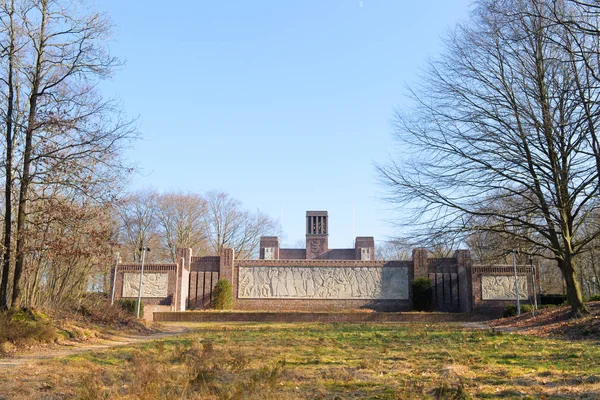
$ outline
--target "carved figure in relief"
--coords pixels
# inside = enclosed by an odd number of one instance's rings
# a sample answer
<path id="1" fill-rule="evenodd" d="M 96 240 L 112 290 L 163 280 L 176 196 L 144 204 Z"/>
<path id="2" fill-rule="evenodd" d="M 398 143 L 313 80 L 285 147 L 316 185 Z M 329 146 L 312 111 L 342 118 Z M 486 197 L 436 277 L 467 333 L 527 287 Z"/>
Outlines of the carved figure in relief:
<path id="1" fill-rule="evenodd" d="M 154 273 L 150 272 L 143 275 L 143 280 L 142 297 L 165 297 L 168 293 L 168 274 L 164 273 Z M 140 273 L 124 273 L 122 295 L 124 297 L 137 297 L 139 292 L 139 285 Z"/>
<path id="2" fill-rule="evenodd" d="M 299 268 L 293 268 L 292 271 L 293 281 L 294 283 L 295 295 L 299 297 L 303 297 L 306 296 L 306 287 L 304 282 L 303 281 L 301 272 Z"/>
<path id="3" fill-rule="evenodd" d="M 252 295 L 251 290 L 252 290 L 254 286 L 253 281 L 254 274 L 252 273 L 243 273 L 245 274 L 240 274 L 239 287 L 239 292 L 243 294 L 241 295 L 245 297 L 249 297 Z"/>
<path id="4" fill-rule="evenodd" d="M 257 269 L 252 272 L 255 273 L 255 280 L 257 284 L 254 291 L 256 292 L 259 297 L 270 297 L 270 292 L 271 294 L 268 278 L 267 271 L 262 269 Z"/>
<path id="5" fill-rule="evenodd" d="M 312 240 L 310 244 L 310 248 L 311 254 L 315 257 L 316 257 L 323 253 L 324 249 L 324 240 L 320 239 L 322 240 Z"/>
<path id="6" fill-rule="evenodd" d="M 326 290 L 327 296 L 327 297 L 334 298 L 338 297 L 339 292 L 339 288 L 337 284 L 336 285 L 336 280 L 333 272 L 329 270 L 326 274 L 324 281 L 324 285 Z"/>
<path id="7" fill-rule="evenodd" d="M 314 289 L 314 296 L 317 297 L 324 297 L 326 293 L 326 290 L 324 285 L 325 281 L 324 273 L 325 272 L 320 269 L 315 269 L 312 277 Z"/>
<path id="8" fill-rule="evenodd" d="M 327 298 L 335 299 L 382 298 L 408 298 L 408 278 L 406 269 L 388 268 L 374 268 L 360 267 L 356 268 L 316 267 L 307 268 L 299 267 L 242 267 L 239 271 L 239 291 L 240 297 L 273 298 Z"/>
<path id="9" fill-rule="evenodd" d="M 489 300 L 515 299 L 516 297 L 514 283 L 515 281 L 513 276 L 482 276 L 482 298 Z M 525 299 L 528 297 L 527 288 L 527 282 L 525 277 L 519 276 L 518 282 L 519 290 L 519 299 Z"/>
<path id="10" fill-rule="evenodd" d="M 302 275 L 303 283 L 305 284 L 306 290 L 305 288 L 306 296 L 309 297 L 314 297 L 315 295 L 315 290 L 313 276 L 309 270 L 305 268 L 303 268 Z"/>
<path id="11" fill-rule="evenodd" d="M 279 296 L 288 296 L 289 292 L 287 287 L 288 283 L 287 277 L 288 273 L 287 269 L 282 268 L 277 271 L 277 275 L 279 291 Z"/>
<path id="12" fill-rule="evenodd" d="M 379 269 L 370 268 L 368 269 L 370 277 L 369 278 L 372 286 L 372 290 L 371 295 L 376 298 L 380 297 L 381 295 L 381 270 Z"/>
<path id="13" fill-rule="evenodd" d="M 278 270 L 274 268 L 272 269 L 268 269 L 267 272 L 268 279 L 269 283 L 270 291 L 269 291 L 273 296 L 278 297 L 279 295 L 279 282 L 277 278 Z"/>

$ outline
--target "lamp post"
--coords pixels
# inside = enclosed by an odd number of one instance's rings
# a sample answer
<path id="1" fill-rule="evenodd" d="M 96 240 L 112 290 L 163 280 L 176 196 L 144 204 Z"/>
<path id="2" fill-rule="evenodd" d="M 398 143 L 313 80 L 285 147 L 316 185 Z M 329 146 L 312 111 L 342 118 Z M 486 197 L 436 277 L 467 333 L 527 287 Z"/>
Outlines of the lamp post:
<path id="1" fill-rule="evenodd" d="M 117 252 L 115 256 L 115 263 L 114 272 L 112 289 L 111 294 L 111 305 L 115 304 L 114 303 L 115 290 L 117 274 L 117 270 L 120 256 L 118 252 Z"/>
<path id="2" fill-rule="evenodd" d="M 534 268 L 533 263 L 533 259 L 531 256 L 529 259 L 529 264 L 532 271 L 533 283 L 534 304 L 534 317 L 535 315 L 535 311 L 536 311 L 538 307 L 537 300 L 537 292 L 536 283 L 537 277 L 536 268 Z"/>
<path id="3" fill-rule="evenodd" d="M 515 283 L 516 304 L 517 308 L 517 315 L 521 315 L 520 302 L 519 294 L 518 279 L 516 261 L 516 255 L 519 251 L 514 249 L 512 251 L 511 249 L 513 266 L 514 271 Z"/>
<path id="4" fill-rule="evenodd" d="M 151 251 L 149 247 L 146 247 L 138 249 L 142 252 L 141 272 L 140 275 L 139 287 L 138 296 L 137 308 L 136 317 L 139 318 L 140 316 L 140 307 L 141 301 L 142 287 L 143 283 L 142 283 L 144 268 L 145 258 L 146 252 L 147 252 Z"/>

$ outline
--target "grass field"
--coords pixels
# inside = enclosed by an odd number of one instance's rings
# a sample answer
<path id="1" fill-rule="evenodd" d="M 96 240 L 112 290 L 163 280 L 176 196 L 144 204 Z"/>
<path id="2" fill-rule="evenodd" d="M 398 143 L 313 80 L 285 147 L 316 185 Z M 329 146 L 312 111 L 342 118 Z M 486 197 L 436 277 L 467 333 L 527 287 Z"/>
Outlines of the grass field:
<path id="1" fill-rule="evenodd" d="M 600 398 L 600 345 L 589 341 L 567 341 L 481 330 L 462 329 L 459 325 L 387 324 L 230 324 L 205 323 L 195 325 L 196 332 L 176 337 L 137 345 L 42 362 L 28 367 L 0 371 L 0 398 L 164 399 L 339 399 L 504 398 L 509 399 Z"/>

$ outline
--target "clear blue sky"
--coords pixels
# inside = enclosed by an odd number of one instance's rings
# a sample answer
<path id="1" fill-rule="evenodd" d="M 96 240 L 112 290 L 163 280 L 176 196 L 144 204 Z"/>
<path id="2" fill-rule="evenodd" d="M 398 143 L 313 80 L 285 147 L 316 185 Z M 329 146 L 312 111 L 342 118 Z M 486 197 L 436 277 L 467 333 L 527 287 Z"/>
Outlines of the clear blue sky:
<path id="1" fill-rule="evenodd" d="M 379 200 L 382 194 L 373 164 L 387 158 L 394 149 L 391 124 L 394 110 L 403 106 L 406 84 L 414 83 L 421 67 L 442 49 L 442 39 L 449 28 L 468 16 L 469 1 L 349 0 L 230 0 L 208 1 L 190 0 L 160 1 L 95 0 L 98 8 L 109 14 L 117 27 L 110 51 L 127 63 L 111 81 L 101 84 L 104 95 L 120 98 L 129 116 L 139 116 L 142 139 L 126 156 L 141 167 L 143 174 L 132 178 L 133 188 L 153 187 L 159 190 L 207 191 L 218 188 L 241 200 L 247 208 L 259 209 L 279 220 L 283 208 L 283 243 L 290 245 L 304 238 L 304 214 L 306 210 L 329 210 L 330 219 L 330 247 L 350 247 L 353 239 L 352 212 L 355 208 L 355 234 L 381 239 L 394 235 L 387 204 Z"/>

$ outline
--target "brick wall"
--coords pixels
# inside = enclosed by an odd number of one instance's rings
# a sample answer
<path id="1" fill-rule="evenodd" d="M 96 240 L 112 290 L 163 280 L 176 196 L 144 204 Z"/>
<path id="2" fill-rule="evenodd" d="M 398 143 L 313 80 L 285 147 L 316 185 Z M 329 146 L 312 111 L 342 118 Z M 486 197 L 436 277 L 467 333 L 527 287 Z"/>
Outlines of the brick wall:
<path id="1" fill-rule="evenodd" d="M 501 316 L 505 306 L 512 305 L 516 305 L 516 300 L 486 300 L 482 299 L 482 276 L 486 275 L 514 277 L 514 267 L 511 265 L 502 265 L 488 266 L 474 265 L 471 270 L 472 290 L 472 300 L 473 312 L 488 314 L 497 316 Z M 528 299 L 521 299 L 520 304 L 528 304 L 533 303 L 534 295 L 534 290 L 539 299 L 539 290 L 533 288 L 533 266 L 517 266 L 517 275 L 521 276 L 525 275 L 527 278 Z M 536 288 L 539 288 L 539 280 L 535 282 Z"/>
<path id="2" fill-rule="evenodd" d="M 212 306 L 212 291 L 218 279 L 227 279 L 232 283 L 234 290 L 234 310 L 281 311 L 334 311 L 358 309 L 367 309 L 379 311 L 406 311 L 412 309 L 410 283 L 416 277 L 422 276 L 431 278 L 434 283 L 434 296 L 438 310 L 484 313 L 491 315 L 500 315 L 506 305 L 515 304 L 515 300 L 483 300 L 481 283 L 483 275 L 502 276 L 514 276 L 513 267 L 508 265 L 488 266 L 473 265 L 468 251 L 458 250 L 452 258 L 428 258 L 426 249 L 414 249 L 412 261 L 363 261 L 352 259 L 336 259 L 320 258 L 311 260 L 301 259 L 258 260 L 235 260 L 233 249 L 225 248 L 220 256 L 204 257 L 193 257 L 189 249 L 178 252 L 178 262 L 173 264 L 145 264 L 144 273 L 166 273 L 168 277 L 168 295 L 160 298 L 142 297 L 143 302 L 148 305 L 159 305 L 174 310 L 208 308 Z M 238 297 L 238 279 L 240 267 L 260 267 L 323 267 L 350 268 L 355 267 L 374 268 L 391 267 L 406 268 L 409 282 L 409 300 L 335 299 L 275 299 L 261 298 L 251 299 Z M 122 264 L 118 263 L 115 285 L 115 300 L 122 298 L 124 273 L 140 273 L 141 264 Z M 534 289 L 533 266 L 518 266 L 518 274 L 528 276 L 528 299 L 521 303 L 526 304 L 533 300 L 534 292 L 539 296 L 539 290 Z M 339 249 L 329 251 L 338 257 L 356 255 L 355 249 Z M 368 243 L 358 243 L 356 248 L 368 245 Z M 534 286 L 539 289 L 539 276 Z M 281 249 L 280 255 L 291 249 Z M 265 242 L 267 248 L 274 243 Z"/>
<path id="3" fill-rule="evenodd" d="M 170 306 L 172 310 L 175 310 L 178 287 L 177 275 L 178 275 L 178 264 L 160 264 L 150 263 L 144 265 L 144 274 L 149 273 L 168 273 L 168 295 L 165 297 L 142 297 L 142 303 L 150 305 L 157 305 Z M 114 297 L 115 301 L 119 299 L 133 299 L 137 300 L 137 297 L 122 297 L 124 273 L 140 273 L 141 269 L 141 264 L 118 264 L 116 269 L 117 273 L 115 284 Z M 115 269 L 114 266 L 112 272 L 114 278 Z"/>
<path id="4" fill-rule="evenodd" d="M 212 292 L 216 283 L 219 279 L 220 263 L 221 257 L 217 256 L 208 256 L 206 257 L 191 257 L 191 263 L 189 279 L 189 293 L 187 301 L 187 309 L 207 309 L 212 308 Z"/>
<path id="5" fill-rule="evenodd" d="M 285 260 L 289 259 L 293 260 L 294 259 L 306 259 L 306 250 L 304 249 L 289 249 L 281 248 L 283 249 L 279 249 L 279 259 Z"/>

